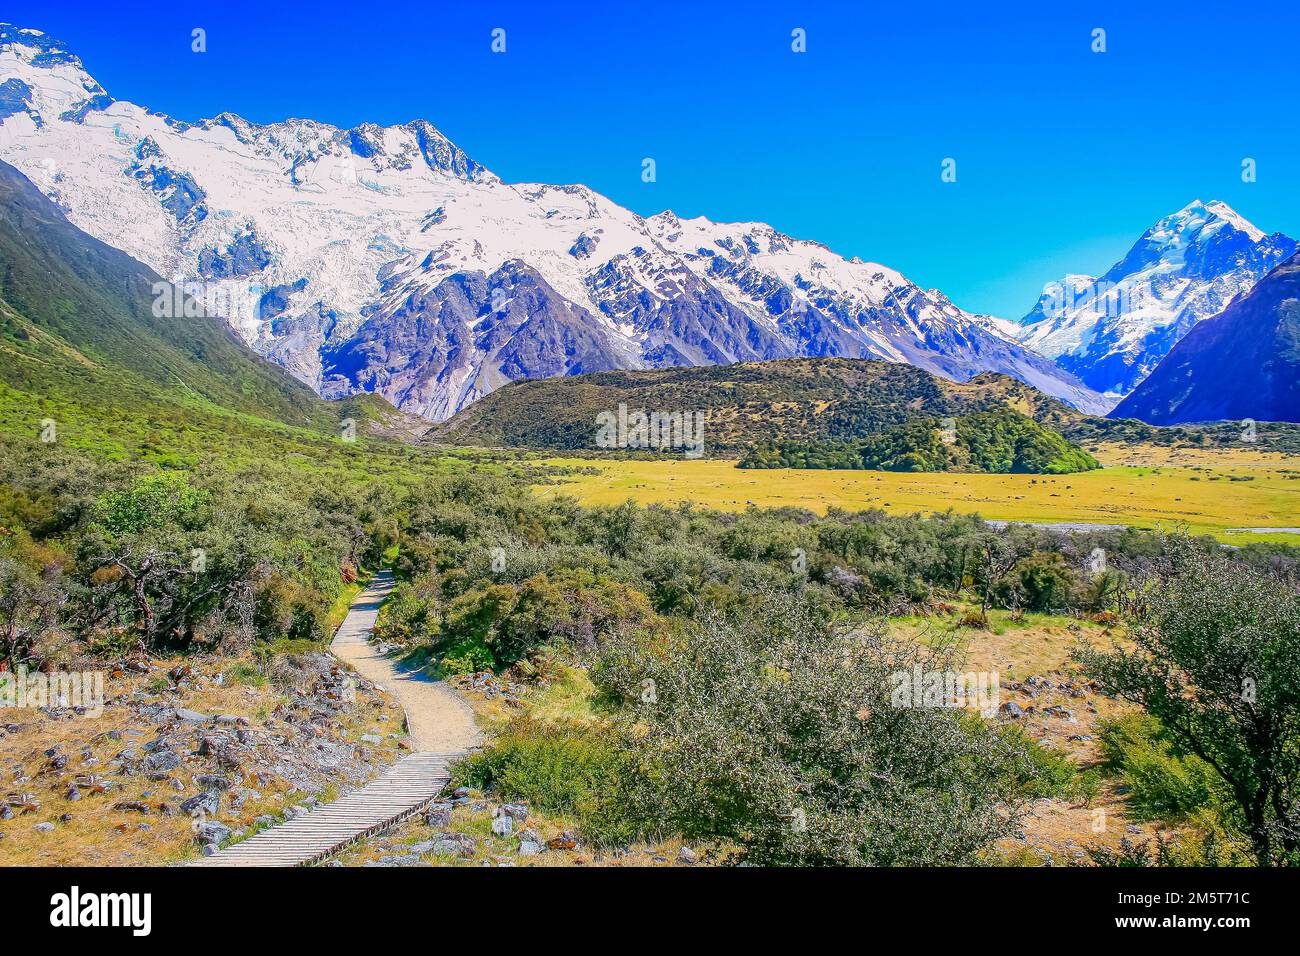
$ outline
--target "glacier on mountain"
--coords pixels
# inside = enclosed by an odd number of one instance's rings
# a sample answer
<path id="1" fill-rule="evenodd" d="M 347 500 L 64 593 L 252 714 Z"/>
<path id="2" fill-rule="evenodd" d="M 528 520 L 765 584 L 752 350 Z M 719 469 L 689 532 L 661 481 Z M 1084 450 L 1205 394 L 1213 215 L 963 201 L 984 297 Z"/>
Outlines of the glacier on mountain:
<path id="1" fill-rule="evenodd" d="M 762 223 L 723 224 L 664 213 L 644 218 L 581 185 L 506 184 L 422 119 L 390 128 L 367 123 L 348 130 L 301 118 L 261 126 L 229 113 L 191 124 L 110 97 L 61 43 L 41 33 L 0 24 L 0 157 L 22 171 L 80 227 L 196 293 L 252 347 L 328 397 L 375 390 L 403 409 L 440 421 L 509 380 L 611 369 L 730 363 L 802 355 L 877 358 L 909 363 L 959 381 L 988 370 L 1013 375 L 1088 412 L 1104 412 L 1111 403 L 1006 332 L 1007 323 L 965 312 L 936 290 L 924 290 L 886 266 L 842 258 L 820 244 L 791 238 Z"/>

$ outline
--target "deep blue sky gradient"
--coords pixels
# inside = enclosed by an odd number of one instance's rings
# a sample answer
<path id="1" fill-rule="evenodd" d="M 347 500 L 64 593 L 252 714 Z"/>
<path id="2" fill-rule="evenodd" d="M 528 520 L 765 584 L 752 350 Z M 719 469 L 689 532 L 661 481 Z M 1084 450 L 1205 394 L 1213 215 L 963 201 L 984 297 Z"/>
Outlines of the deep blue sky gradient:
<path id="1" fill-rule="evenodd" d="M 1102 272 L 1153 222 L 1195 198 L 1224 200 L 1263 229 L 1300 235 L 1300 136 L 1293 74 L 1300 45 L 1300 14 L 1294 4 L 1116 3 L 675 3 L 414 2 L 144 3 L 6 0 L 0 17 L 65 39 L 110 94 L 190 121 L 228 110 L 262 123 L 300 115 L 347 127 L 366 120 L 390 125 L 423 116 L 506 181 L 582 182 L 644 215 L 670 208 L 682 216 L 767 221 L 785 232 L 897 268 L 924 286 L 941 288 L 965 308 L 1016 318 L 1030 310 L 1043 284 L 1067 272 Z M 507 30 L 507 54 L 493 55 L 489 47 L 493 27 Z M 1258 161 L 1258 183 L 1241 182 L 1242 157 Z M 790 32 L 807 29 L 808 53 L 791 53 Z M 1090 52 L 1092 28 L 1106 28 L 1108 52 Z M 193 27 L 207 29 L 207 53 L 190 52 Z M 957 183 L 939 181 L 944 157 L 957 159 Z M 658 182 L 641 182 L 641 160 L 656 159 Z"/>

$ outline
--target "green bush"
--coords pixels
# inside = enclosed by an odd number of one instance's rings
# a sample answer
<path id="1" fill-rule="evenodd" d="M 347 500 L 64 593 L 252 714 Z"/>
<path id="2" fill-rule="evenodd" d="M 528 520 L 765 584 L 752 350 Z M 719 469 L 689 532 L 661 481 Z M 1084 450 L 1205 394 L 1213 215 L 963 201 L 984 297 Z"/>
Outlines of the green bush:
<path id="1" fill-rule="evenodd" d="M 477 638 L 469 638 L 461 641 L 446 650 L 438 661 L 437 668 L 440 676 L 449 676 L 497 669 L 497 662 L 491 650 Z"/>
<path id="2" fill-rule="evenodd" d="M 951 708 L 897 705 L 889 694 L 897 676 L 923 664 L 916 644 L 892 638 L 882 628 L 848 629 L 830 626 L 789 597 L 768 594 L 760 609 L 743 614 L 710 616 L 648 646 L 626 636 L 610 642 L 592 676 L 604 699 L 623 700 L 627 740 L 635 741 L 636 780 L 646 793 L 639 801 L 663 831 L 737 844 L 745 860 L 762 865 L 944 865 L 976 862 L 989 845 L 1010 832 L 1039 768 L 1020 740 L 987 730 L 982 722 Z M 926 669 L 955 670 L 954 662 L 932 651 L 923 659 Z"/>
<path id="3" fill-rule="evenodd" d="M 1069 565 L 1061 554 L 1054 552 L 1036 552 L 1017 561 L 998 585 L 997 594 L 1002 605 L 1040 613 L 1058 611 L 1072 605 L 1076 590 L 1080 588 L 1080 577 Z"/>
<path id="4" fill-rule="evenodd" d="M 1223 784 L 1207 763 L 1193 755 L 1178 756 L 1156 719 L 1144 714 L 1104 721 L 1097 731 L 1107 768 L 1119 774 L 1130 789 L 1129 804 L 1140 819 L 1177 821 L 1184 820 L 1201 811 L 1217 809 L 1220 805 Z"/>
<path id="5" fill-rule="evenodd" d="M 504 800 L 523 800 L 542 812 L 573 818 L 587 840 L 600 845 L 625 844 L 645 832 L 628 794 L 629 762 L 607 728 L 545 724 L 520 718 L 486 748 L 457 765 L 453 775 L 458 785 L 494 790 Z"/>

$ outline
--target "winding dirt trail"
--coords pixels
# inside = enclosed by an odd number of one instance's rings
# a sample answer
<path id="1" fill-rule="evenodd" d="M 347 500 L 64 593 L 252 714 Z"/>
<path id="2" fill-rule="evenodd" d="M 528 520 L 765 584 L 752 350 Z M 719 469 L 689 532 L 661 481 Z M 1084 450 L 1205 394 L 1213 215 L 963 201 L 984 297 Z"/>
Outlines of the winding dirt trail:
<path id="1" fill-rule="evenodd" d="M 396 696 L 406 712 L 412 750 L 416 752 L 452 753 L 462 751 L 478 745 L 482 741 L 469 706 L 452 688 L 419 672 L 404 667 L 382 654 L 367 642 L 382 603 L 396 585 L 390 570 L 378 573 L 354 601 L 331 646 L 332 653 L 350 665 L 361 675 Z"/>
<path id="2" fill-rule="evenodd" d="M 439 795 L 450 779 L 449 763 L 482 741 L 469 706 L 453 690 L 380 654 L 367 640 L 384 600 L 396 585 L 388 570 L 380 572 L 355 599 L 332 644 L 331 651 L 369 681 L 379 685 L 398 699 L 405 710 L 412 752 L 367 785 L 319 809 L 301 815 L 194 863 L 200 866 L 297 866 L 321 861 L 359 839 L 378 833 L 418 813 Z"/>

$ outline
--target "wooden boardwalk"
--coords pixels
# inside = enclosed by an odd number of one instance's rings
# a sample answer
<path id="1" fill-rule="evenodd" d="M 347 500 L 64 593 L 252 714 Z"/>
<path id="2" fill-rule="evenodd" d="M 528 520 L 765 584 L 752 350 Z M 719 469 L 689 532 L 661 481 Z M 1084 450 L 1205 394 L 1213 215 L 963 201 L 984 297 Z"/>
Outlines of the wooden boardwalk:
<path id="1" fill-rule="evenodd" d="M 294 818 L 192 864 L 198 866 L 296 866 L 317 863 L 364 837 L 378 833 L 420 812 L 440 794 L 449 780 L 448 763 L 461 755 L 418 753 L 406 756 L 374 781 L 332 803 Z"/>
<path id="2" fill-rule="evenodd" d="M 420 812 L 440 794 L 450 780 L 449 765 L 468 751 L 434 752 L 440 743 L 473 744 L 473 739 L 452 721 L 454 733 L 441 732 L 439 717 L 445 718 L 445 711 L 421 709 L 415 714 L 407 704 L 418 703 L 417 695 L 451 694 L 426 680 L 415 681 L 382 656 L 370 650 L 366 642 L 383 600 L 396 585 L 390 571 L 378 573 L 367 588 L 356 597 L 331 646 L 338 657 L 360 665 L 364 676 L 382 681 L 403 703 L 413 744 L 426 750 L 405 756 L 372 782 L 327 805 L 301 815 L 191 864 L 195 866 L 294 866 L 315 864 L 362 838 L 379 833 Z M 463 718 L 472 734 L 472 716 Z M 356 662 L 358 653 L 366 659 Z"/>

